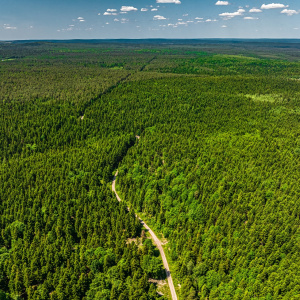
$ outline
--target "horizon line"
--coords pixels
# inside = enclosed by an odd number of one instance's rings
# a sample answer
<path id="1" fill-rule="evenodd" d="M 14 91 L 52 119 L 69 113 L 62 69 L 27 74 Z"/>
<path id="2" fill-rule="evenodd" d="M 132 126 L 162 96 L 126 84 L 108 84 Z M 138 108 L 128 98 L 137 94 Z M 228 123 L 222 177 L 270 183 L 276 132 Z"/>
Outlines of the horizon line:
<path id="1" fill-rule="evenodd" d="M 1 40 L 0 38 L 0 43 L 5 42 L 3 43 L 12 42 L 41 42 L 62 41 L 151 41 L 155 40 L 174 41 L 204 41 L 208 40 L 213 41 L 211 40 L 234 41 L 261 41 L 265 40 L 270 41 L 299 41 L 300 43 L 300 38 L 221 38 L 215 37 L 217 38 L 95 38 L 83 39 L 79 38 L 71 39 L 27 39 L 5 40 Z"/>

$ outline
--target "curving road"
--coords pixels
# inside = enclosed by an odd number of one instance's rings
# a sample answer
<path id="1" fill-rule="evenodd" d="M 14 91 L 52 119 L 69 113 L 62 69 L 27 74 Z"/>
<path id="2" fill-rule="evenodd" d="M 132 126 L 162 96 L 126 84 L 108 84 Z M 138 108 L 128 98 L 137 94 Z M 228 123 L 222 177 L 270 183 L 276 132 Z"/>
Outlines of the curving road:
<path id="1" fill-rule="evenodd" d="M 172 278 L 167 260 L 161 242 L 155 234 L 145 222 L 137 215 L 136 215 L 139 219 L 142 225 L 147 229 L 160 252 L 165 270 L 172 298 L 172 300 L 177 300 L 177 297 L 175 289 Z M 117 193 L 115 188 L 117 175 L 118 175 L 118 171 L 117 171 L 113 179 L 112 184 L 112 190 L 115 194 L 117 198 L 118 201 L 121 202 L 121 199 Z"/>

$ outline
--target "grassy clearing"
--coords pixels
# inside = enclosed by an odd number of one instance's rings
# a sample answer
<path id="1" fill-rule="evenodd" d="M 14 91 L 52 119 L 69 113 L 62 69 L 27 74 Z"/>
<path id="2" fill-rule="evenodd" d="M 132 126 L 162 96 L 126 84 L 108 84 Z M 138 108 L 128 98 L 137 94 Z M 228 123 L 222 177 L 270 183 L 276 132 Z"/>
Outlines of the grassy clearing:
<path id="1" fill-rule="evenodd" d="M 273 102 L 278 101 L 282 100 L 281 96 L 276 94 L 257 95 L 253 95 L 247 94 L 245 96 L 250 98 L 254 101 L 266 102 L 275 103 Z"/>
<path id="2" fill-rule="evenodd" d="M 8 61 L 12 61 L 16 60 L 11 58 L 9 59 L 1 59 L 2 62 Z"/>
<path id="3" fill-rule="evenodd" d="M 115 67 L 111 67 L 110 69 L 115 70 L 122 70 L 125 68 L 121 66 L 113 66 Z"/>
<path id="4" fill-rule="evenodd" d="M 219 55 L 221 54 L 217 54 L 214 56 L 219 57 L 231 59 L 236 59 L 251 60 L 259 60 L 259 58 L 255 57 L 246 56 L 242 55 L 235 55 L 223 54 Z"/>

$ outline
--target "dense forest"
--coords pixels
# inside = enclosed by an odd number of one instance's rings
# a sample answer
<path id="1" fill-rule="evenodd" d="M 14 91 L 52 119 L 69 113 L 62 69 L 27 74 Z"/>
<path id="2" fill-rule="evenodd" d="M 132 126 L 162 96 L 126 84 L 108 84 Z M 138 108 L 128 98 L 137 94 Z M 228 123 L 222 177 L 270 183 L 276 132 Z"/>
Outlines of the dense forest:
<path id="1" fill-rule="evenodd" d="M 161 293 L 159 283 L 165 279 L 160 255 L 134 213 L 143 216 L 166 242 L 165 247 L 179 299 L 258 299 L 262 300 L 298 299 L 300 294 L 300 204 L 299 200 L 300 124 L 300 68 L 298 44 L 218 44 L 182 45 L 94 44 L 37 42 L 0 44 L 0 141 L 0 299 L 117 299 L 170 299 L 166 288 Z M 117 201 L 111 190 L 111 179 L 118 168 L 117 189 L 126 203 Z"/>

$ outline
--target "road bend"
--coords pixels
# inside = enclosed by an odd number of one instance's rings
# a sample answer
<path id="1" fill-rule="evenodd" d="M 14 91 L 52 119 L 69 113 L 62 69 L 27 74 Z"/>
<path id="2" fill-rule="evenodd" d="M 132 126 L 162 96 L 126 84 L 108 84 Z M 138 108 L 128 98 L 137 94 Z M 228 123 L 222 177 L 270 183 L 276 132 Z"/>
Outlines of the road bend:
<path id="1" fill-rule="evenodd" d="M 153 241 L 159 250 L 159 251 L 161 255 L 166 274 L 167 279 L 171 294 L 172 300 L 177 300 L 177 296 L 176 293 L 171 274 L 169 266 L 163 249 L 161 241 L 158 238 L 148 225 L 137 215 L 136 215 L 139 219 L 142 225 L 147 229 L 150 234 Z M 116 179 L 118 174 L 118 170 L 113 178 L 112 185 L 112 190 L 115 194 L 118 201 L 120 202 L 122 201 L 116 191 Z"/>

